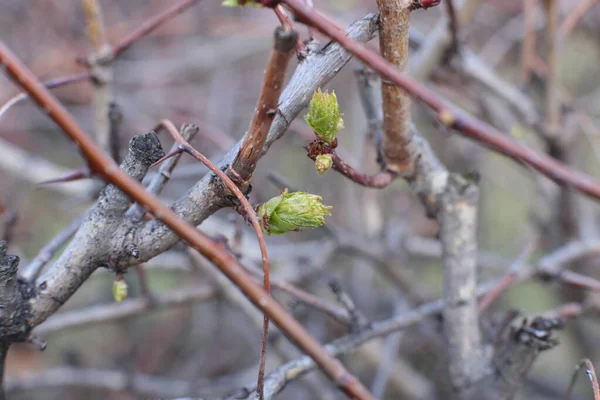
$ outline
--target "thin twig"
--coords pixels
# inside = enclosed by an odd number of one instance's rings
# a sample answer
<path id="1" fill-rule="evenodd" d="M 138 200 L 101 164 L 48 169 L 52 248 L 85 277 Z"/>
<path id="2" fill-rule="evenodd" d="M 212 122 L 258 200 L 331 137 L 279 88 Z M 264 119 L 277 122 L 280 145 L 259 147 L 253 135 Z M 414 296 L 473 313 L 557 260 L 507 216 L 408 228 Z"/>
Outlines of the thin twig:
<path id="1" fill-rule="evenodd" d="M 257 162 L 261 155 L 278 106 L 279 98 L 284 86 L 285 76 L 290 58 L 299 37 L 295 31 L 278 27 L 274 34 L 274 46 L 270 53 L 263 82 L 249 130 L 234 161 L 227 172 L 236 183 L 245 189 L 246 183 L 251 177 Z M 264 287 L 267 293 L 270 293 L 270 283 L 268 265 L 266 258 L 266 246 L 261 238 L 262 232 L 257 218 L 249 204 L 246 208 L 246 213 L 251 219 L 252 224 L 257 233 L 263 254 L 264 280 Z M 269 320 L 265 313 L 264 322 L 264 327 L 258 377 L 258 386 L 259 400 L 263 399 L 263 387 L 266 362 L 267 341 Z"/>
<path id="2" fill-rule="evenodd" d="M 545 96 L 546 102 L 545 107 L 546 119 L 548 126 L 548 133 L 551 138 L 557 138 L 560 129 L 561 109 L 561 105 L 558 90 L 558 50 L 557 46 L 558 4 L 558 0 L 545 0 L 544 3 L 546 10 L 546 31 L 545 35 L 546 53 L 546 61 L 548 68 L 548 76 L 546 80 L 546 91 Z"/>
<path id="3" fill-rule="evenodd" d="M 51 89 L 91 79 L 92 75 L 90 72 L 83 72 L 78 74 L 56 78 L 43 82 L 43 84 L 46 88 Z M 27 99 L 29 96 L 25 91 L 16 95 L 7 101 L 0 109 L 0 118 L 5 115 L 7 111 L 15 105 L 22 101 Z"/>
<path id="4" fill-rule="evenodd" d="M 144 22 L 137 28 L 111 48 L 112 57 L 115 57 L 129 48 L 132 44 L 150 33 L 161 25 L 184 11 L 195 4 L 199 2 L 199 0 L 183 0 L 174 4 L 157 15 Z"/>
<path id="5" fill-rule="evenodd" d="M 171 122 L 167 120 L 162 120 L 156 128 L 157 131 L 161 126 L 167 131 L 179 145 L 179 151 L 185 151 L 201 162 L 221 179 L 228 189 L 232 191 L 242 206 L 245 212 L 245 216 L 249 219 L 257 236 L 262 258 L 263 271 L 264 277 L 264 288 L 266 293 L 270 295 L 269 263 L 265 239 L 257 216 L 249 202 L 237 185 L 231 180 L 227 174 L 222 171 L 207 158 L 196 150 L 185 141 L 179 132 Z M 264 315 L 264 325 L 259 369 L 258 386 L 260 388 L 264 378 L 264 371 L 266 363 L 266 350 L 268 335 L 268 327 L 269 319 L 267 314 Z M 265 136 L 269 128 L 270 122 L 265 131 Z M 256 136 L 260 135 L 257 131 Z M 259 398 L 262 400 L 262 394 Z M 260 154 L 260 149 L 257 153 Z M 170 155 L 164 156 L 169 157 Z"/>
<path id="6" fill-rule="evenodd" d="M 139 398 L 172 398 L 178 396 L 193 396 L 208 395 L 215 392 L 226 392 L 225 382 L 214 384 L 215 380 L 197 380 L 189 381 L 126 371 L 90 368 L 62 367 L 56 367 L 49 369 L 29 373 L 16 377 L 7 379 L 7 392 L 16 397 L 21 397 L 23 393 L 31 390 L 40 393 L 49 392 L 56 389 L 77 388 L 84 389 L 86 394 L 92 396 L 95 389 L 99 393 L 118 392 L 135 394 Z"/>
<path id="7" fill-rule="evenodd" d="M 459 44 L 458 31 L 459 23 L 457 14 L 455 8 L 454 4 L 454 0 L 445 0 L 446 10 L 448 18 L 448 31 L 450 35 L 451 39 L 450 45 L 448 49 L 448 54 L 453 55 L 457 54 L 459 50 Z"/>
<path id="8" fill-rule="evenodd" d="M 21 62 L 0 42 L 0 62 L 14 82 L 23 88 L 49 116 L 79 148 L 89 164 L 91 169 L 132 199 L 144 205 L 154 214 L 155 218 L 161 221 L 182 239 L 186 241 L 218 266 L 224 274 L 243 291 L 246 296 L 263 312 L 268 314 L 281 330 L 317 362 L 335 383 L 348 395 L 361 399 L 369 399 L 373 398 L 365 387 L 336 359 L 328 355 L 319 342 L 310 335 L 305 328 L 280 305 L 269 296 L 261 286 L 256 284 L 245 270 L 225 248 L 211 239 L 183 220 L 173 211 L 147 192 L 141 184 L 119 169 L 112 159 L 101 151 L 82 129 L 68 112 Z M 32 308 L 33 315 L 38 311 Z"/>
<path id="9" fill-rule="evenodd" d="M 109 137 L 110 153 L 115 162 L 119 164 L 121 163 L 120 150 L 120 130 L 123 120 L 123 114 L 120 107 L 115 101 L 109 103 Z"/>
<path id="10" fill-rule="evenodd" d="M 45 264 L 51 260 L 54 255 L 69 239 L 69 238 L 75 234 L 83 222 L 87 217 L 87 212 L 86 212 L 73 221 L 46 244 L 33 259 L 21 274 L 23 278 L 30 282 L 34 283 Z"/>
<path id="11" fill-rule="evenodd" d="M 374 188 L 384 188 L 390 185 L 398 176 L 397 174 L 391 171 L 383 171 L 373 175 L 367 175 L 356 170 L 348 164 L 334 151 L 332 154 L 333 163 L 332 168 L 351 180 L 363 186 Z"/>
<path id="12" fill-rule="evenodd" d="M 524 18 L 525 30 L 523 42 L 521 49 L 521 71 L 520 80 L 522 85 L 527 86 L 530 84 L 535 55 L 536 53 L 537 25 L 537 0 L 524 0 Z"/>
<path id="13" fill-rule="evenodd" d="M 149 300 L 150 304 L 154 306 L 154 296 L 152 293 L 146 272 L 143 264 L 136 264 L 134 268 L 138 277 L 142 295 Z"/>
<path id="14" fill-rule="evenodd" d="M 299 0 L 281 0 L 304 22 L 314 27 L 337 42 L 343 47 L 385 78 L 403 88 L 442 116 L 441 120 L 450 128 L 454 129 L 460 133 L 518 161 L 527 164 L 561 185 L 569 186 L 595 199 L 600 199 L 600 183 L 596 181 L 590 176 L 575 170 L 545 154 L 535 151 L 516 141 L 489 125 L 468 115 L 450 104 L 437 94 L 423 85 L 407 77 L 375 52 L 345 36 L 343 31 L 339 30 L 331 20 L 322 14 L 307 7 Z"/>
<path id="15" fill-rule="evenodd" d="M 600 400 L 600 386 L 598 382 L 598 378 L 593 363 L 587 358 L 580 361 L 577 365 L 571 379 L 569 386 L 565 395 L 565 399 L 567 400 L 571 399 L 572 392 L 577 379 L 579 370 L 584 366 L 586 374 L 590 380 L 592 386 L 593 396 L 594 400 Z"/>
<path id="16" fill-rule="evenodd" d="M 0 341 L 0 400 L 6 400 L 5 383 L 6 360 L 8 352 L 10 345 L 10 343 L 6 341 Z"/>
<path id="17" fill-rule="evenodd" d="M 539 240 L 534 240 L 527 243 L 516 258 L 508 268 L 507 274 L 499 281 L 498 285 L 485 296 L 483 298 L 479 303 L 479 314 L 481 315 L 512 283 L 513 281 L 525 264 L 530 255 L 534 252 L 538 245 Z"/>
<path id="18" fill-rule="evenodd" d="M 563 40 L 570 35 L 570 34 L 580 21 L 592 7 L 596 4 L 598 0 L 581 0 L 571 11 L 564 19 L 561 25 L 558 30 L 558 34 L 561 40 Z"/>
<path id="19" fill-rule="evenodd" d="M 35 333 L 39 335 L 48 335 L 65 329 L 80 329 L 108 322 L 121 320 L 150 311 L 157 311 L 163 309 L 170 309 L 210 299 L 217 295 L 217 290 L 208 285 L 198 285 L 188 288 L 180 288 L 167 293 L 158 294 L 153 297 L 152 301 L 145 297 L 127 299 L 119 303 L 100 304 L 85 308 L 56 314 L 35 329 Z"/>
<path id="20" fill-rule="evenodd" d="M 351 316 L 346 309 L 333 305 L 306 291 L 292 284 L 292 283 L 276 279 L 271 280 L 272 286 L 288 294 L 304 304 L 329 316 L 344 325 L 350 327 L 352 324 L 352 320 Z M 252 266 L 250 263 L 245 263 L 247 270 L 254 275 L 258 276 L 262 275 L 260 271 Z"/>

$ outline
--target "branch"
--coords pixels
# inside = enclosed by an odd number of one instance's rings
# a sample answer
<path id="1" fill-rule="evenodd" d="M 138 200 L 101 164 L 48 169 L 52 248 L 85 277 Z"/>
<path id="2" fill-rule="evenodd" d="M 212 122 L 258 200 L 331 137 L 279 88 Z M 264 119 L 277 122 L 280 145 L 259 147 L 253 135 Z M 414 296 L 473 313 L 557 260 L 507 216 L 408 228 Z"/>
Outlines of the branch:
<path id="1" fill-rule="evenodd" d="M 207 300 L 212 298 L 218 293 L 213 287 L 206 285 L 199 285 L 189 288 L 183 288 L 167 293 L 154 295 L 151 301 L 146 297 L 127 299 L 120 303 L 100 304 L 82 309 L 57 314 L 49 318 L 34 330 L 35 334 L 42 336 L 54 333 L 63 330 L 76 328 L 80 329 L 102 323 L 121 320 L 149 311 L 158 311 L 162 309 L 169 309 Z"/>
<path id="2" fill-rule="evenodd" d="M 113 79 L 112 58 L 109 56 L 110 52 L 110 47 L 106 38 L 102 9 L 98 0 L 82 0 L 82 3 L 86 18 L 87 34 L 94 48 L 94 53 L 87 58 L 87 64 L 91 71 L 93 88 L 92 93 L 92 101 L 95 118 L 96 141 L 103 150 L 109 152 L 113 146 L 111 142 L 110 105 L 113 101 L 112 84 Z"/>
<path id="3" fill-rule="evenodd" d="M 409 64 L 411 76 L 418 81 L 426 81 L 447 55 L 452 45 L 453 38 L 448 31 L 450 21 L 445 18 L 439 23 L 427 34 L 426 39 L 423 44 L 416 53 L 412 55 Z M 457 4 L 456 11 L 457 21 L 465 25 L 473 16 L 482 2 L 481 0 L 463 0 Z"/>
<path id="4" fill-rule="evenodd" d="M 173 171 L 182 156 L 182 153 L 178 153 L 161 163 L 158 173 L 154 177 L 146 189 L 150 194 L 159 195 L 162 191 L 170 178 Z M 198 131 L 198 126 L 191 124 L 184 124 L 181 128 L 180 134 L 184 141 L 189 142 L 194 138 Z M 136 203 L 126 212 L 125 216 L 133 219 L 134 220 L 141 220 L 146 211 L 140 204 Z M 179 146 L 179 143 L 174 143 L 169 153 L 170 154 L 176 152 Z"/>
<path id="5" fill-rule="evenodd" d="M 600 199 L 600 184 L 588 175 L 575 170 L 545 154 L 535 151 L 510 138 L 506 135 L 489 125 L 472 117 L 453 106 L 434 92 L 423 85 L 407 77 L 376 53 L 345 35 L 324 15 L 307 7 L 299 0 L 281 0 L 290 8 L 306 23 L 314 27 L 340 44 L 346 49 L 382 76 L 405 90 L 434 110 L 446 126 L 455 130 L 461 134 L 510 157 L 519 162 L 525 163 L 560 184 L 571 187 L 595 199 Z"/>
<path id="6" fill-rule="evenodd" d="M 57 165 L 37 155 L 29 153 L 19 147 L 14 145 L 6 140 L 0 139 L 0 167 L 9 173 L 34 184 L 66 176 L 73 172 Z M 67 196 L 83 196 L 91 191 L 94 186 L 94 182 L 89 181 L 79 181 L 66 184 L 49 185 L 47 188 Z"/>
<path id="7" fill-rule="evenodd" d="M 332 168 L 347 178 L 356 183 L 366 187 L 381 189 L 390 185 L 398 176 L 397 174 L 391 171 L 383 171 L 373 175 L 368 175 L 358 171 L 344 161 L 333 149 L 329 149 L 328 152 L 331 151 L 332 158 L 333 162 Z M 309 150 L 309 147 L 306 147 L 308 157 L 314 161 L 316 158 L 317 154 Z M 328 145 L 323 143 L 325 146 L 329 147 Z"/>
<path id="8" fill-rule="evenodd" d="M 280 95 L 283 89 L 285 77 L 289 61 L 298 41 L 298 36 L 295 31 L 279 27 L 275 30 L 274 39 L 274 46 L 271 50 L 263 82 L 250 128 L 242 143 L 240 150 L 228 171 L 230 177 L 245 189 L 246 183 L 251 178 L 266 141 L 269 130 L 275 117 Z M 266 363 L 266 359 L 269 319 L 265 313 L 258 376 L 258 386 L 259 400 L 263 400 L 263 386 Z M 246 211 L 247 216 L 251 218 L 251 222 L 257 233 L 263 254 L 264 276 L 264 287 L 266 292 L 270 294 L 270 281 L 268 264 L 266 256 L 266 247 L 259 224 L 254 211 L 251 209 Z"/>
<path id="9" fill-rule="evenodd" d="M 248 133 L 245 135 L 238 154 L 230 167 L 242 181 L 248 181 L 251 177 L 257 162 L 261 155 L 272 123 L 276 115 L 280 95 L 284 86 L 285 75 L 291 55 L 295 47 L 298 36 L 295 31 L 287 31 L 279 26 L 275 31 L 274 46 L 270 54 L 261 90 Z"/>
<path id="10" fill-rule="evenodd" d="M 536 54 L 537 30 L 537 0 L 524 0 L 524 28 L 525 32 L 521 52 L 521 84 L 528 86 L 531 82 L 532 71 Z"/>
<path id="11" fill-rule="evenodd" d="M 268 314 L 275 324 L 317 362 L 335 383 L 348 395 L 361 399 L 373 398 L 357 379 L 337 360 L 327 355 L 320 344 L 314 339 L 298 321 L 291 316 L 258 285 L 249 276 L 231 254 L 221 245 L 215 242 L 199 231 L 192 225 L 179 218 L 177 214 L 145 191 L 141 184 L 116 167 L 112 159 L 100 150 L 79 126 L 62 105 L 41 85 L 37 79 L 4 45 L 0 43 L 0 64 L 4 65 L 9 76 L 35 99 L 39 106 L 46 111 L 53 120 L 80 149 L 92 170 L 110 182 L 132 199 L 146 206 L 153 214 L 156 220 L 160 221 L 217 265 L 228 278 L 241 289 L 248 298 L 264 313 Z M 34 301 L 30 301 L 33 317 L 29 322 L 34 327 L 48 315 L 48 311 L 58 308 L 54 297 L 46 298 L 48 289 L 57 290 L 56 285 L 64 285 L 63 281 L 44 282 L 38 286 L 39 291 Z M 76 274 L 87 277 L 98 265 L 89 262 L 85 269 L 82 264 Z M 66 300 L 83 281 L 62 290 L 62 298 Z M 140 253 L 137 248 L 134 254 L 130 254 L 130 261 Z M 104 208 L 101 198 L 97 204 L 100 209 Z M 111 203 L 120 203 L 112 200 L 107 205 Z M 84 244 L 81 248 L 89 248 Z"/>
<path id="12" fill-rule="evenodd" d="M 600 400 L 600 387 L 597 376 L 596 371 L 592 362 L 588 359 L 582 359 L 577 365 L 573 373 L 569 387 L 565 396 L 565 400 L 571 400 L 571 394 L 577 379 L 579 370 L 584 366 L 586 374 L 590 380 L 592 388 L 594 400 Z"/>
<path id="13" fill-rule="evenodd" d="M 44 86 L 49 89 L 52 89 L 70 84 L 88 80 L 91 79 L 92 75 L 90 72 L 82 72 L 74 75 L 56 78 L 43 82 Z M 0 118 L 5 115 L 8 110 L 20 102 L 30 98 L 26 92 L 22 92 L 9 99 L 0 109 Z"/>
<path id="14" fill-rule="evenodd" d="M 174 126 L 170 120 L 162 120 L 159 124 L 156 129 L 165 128 L 178 144 L 178 147 L 175 154 L 184 151 L 203 163 L 209 170 L 219 177 L 228 190 L 232 192 L 241 205 L 244 212 L 244 216 L 249 220 L 257 236 L 262 258 L 264 278 L 264 289 L 270 296 L 270 279 L 268 255 L 264 236 L 257 216 L 249 202 L 238 186 L 229 177 L 226 173 L 222 171 L 208 159 L 186 142 Z M 265 313 L 264 320 L 263 337 L 258 381 L 260 386 L 264 373 L 269 320 Z M 254 170 L 255 163 L 246 171 L 250 172 Z M 235 174 L 236 178 L 241 178 L 234 170 L 228 171 Z M 267 129 L 271 122 L 267 121 Z M 169 157 L 172 155 L 168 155 L 164 157 Z M 262 393 L 260 397 L 262 399 Z"/>
<path id="15" fill-rule="evenodd" d="M 385 320 L 372 323 L 370 327 L 357 333 L 352 333 L 336 340 L 324 347 L 334 355 L 348 354 L 367 341 L 388 335 L 392 333 L 409 327 L 422 321 L 427 318 L 441 314 L 444 308 L 444 300 L 438 300 L 424 304 L 410 311 L 398 315 Z M 309 358 L 305 356 L 281 366 L 268 375 L 265 381 L 265 396 L 273 396 L 280 392 L 288 383 L 299 378 L 317 367 Z M 566 246 L 544 256 L 538 263 L 549 263 L 563 266 L 584 255 L 592 253 L 599 247 L 585 246 L 589 253 L 584 253 L 584 247 Z M 479 298 L 493 292 L 502 281 L 502 279 L 489 281 L 476 287 L 475 293 Z M 528 267 L 520 269 L 515 273 L 513 284 L 526 282 L 535 276 L 535 268 Z M 252 393 L 246 399 L 252 399 Z"/>
<path id="16" fill-rule="evenodd" d="M 24 279 L 32 283 L 34 283 L 42 269 L 52 258 L 57 251 L 75 234 L 81 225 L 87 218 L 87 212 L 73 221 L 64 229 L 45 245 L 28 265 L 21 275 Z"/>
<path id="17" fill-rule="evenodd" d="M 350 59 L 350 55 L 335 43 L 331 43 L 320 51 L 312 54 L 299 64 L 289 82 L 280 97 L 278 109 L 260 156 L 265 154 L 273 143 L 283 135 L 291 122 L 306 106 L 315 90 L 326 85 Z M 208 217 L 221 208 L 232 205 L 223 191 L 220 181 L 212 174 L 208 174 L 188 191 L 187 195 L 174 203 L 172 207 L 175 212 L 182 216 L 193 225 L 198 225 Z M 137 230 L 135 244 L 140 250 L 140 258 L 131 262 L 143 262 L 159 254 L 175 245 L 180 240 L 171 230 L 159 221 L 151 220 Z M 351 25 L 347 30 L 348 36 L 355 40 L 362 41 L 370 40 L 377 30 L 377 15 L 370 14 Z M 231 149 L 220 163 L 219 168 L 226 170 L 238 154 L 241 146 L 241 142 Z M 115 232 L 116 236 L 126 234 L 130 227 L 123 227 L 123 232 Z"/>
<path id="18" fill-rule="evenodd" d="M 546 98 L 545 110 L 548 127 L 548 135 L 552 138 L 556 139 L 559 134 L 561 115 L 561 105 L 559 96 L 558 53 L 557 45 L 558 43 L 557 29 L 558 21 L 558 1 L 554 0 L 545 0 L 544 5 L 546 9 L 546 61 L 548 68 L 548 76 L 546 81 L 546 85 L 545 100 Z"/>
<path id="19" fill-rule="evenodd" d="M 87 390 L 99 390 L 132 393 L 145 398 L 150 397 L 171 398 L 177 396 L 198 396 L 214 390 L 210 382 L 186 381 L 137 373 L 132 373 L 116 370 L 108 370 L 88 368 L 59 367 L 39 372 L 26 374 L 17 378 L 8 378 L 7 383 L 7 392 L 13 395 L 26 391 L 35 390 L 47 391 L 52 389 L 69 387 L 70 388 L 83 388 Z"/>
<path id="20" fill-rule="evenodd" d="M 598 0 L 583 0 L 579 2 L 565 18 L 558 30 L 559 37 L 563 40 L 569 36 L 572 31 L 591 8 L 596 4 Z"/>
<path id="21" fill-rule="evenodd" d="M 5 341 L 1 341 L 0 344 L 0 400 L 6 400 L 5 379 L 6 360 L 10 344 L 10 343 Z"/>
<path id="22" fill-rule="evenodd" d="M 445 3 L 446 7 L 446 11 L 448 19 L 448 32 L 451 38 L 449 47 L 447 52 L 451 55 L 454 55 L 458 53 L 459 49 L 459 42 L 458 33 L 459 23 L 457 14 L 455 8 L 454 4 L 454 0 L 446 0 Z"/>
<path id="23" fill-rule="evenodd" d="M 471 385 L 480 378 L 487 362 L 484 358 L 478 321 L 476 289 L 477 278 L 477 221 L 478 189 L 476 184 L 454 175 L 451 179 L 441 200 L 442 205 L 440 214 L 441 238 L 443 253 L 442 258 L 444 274 L 444 332 L 448 348 L 450 380 L 459 398 L 466 398 Z"/>
<path id="24" fill-rule="evenodd" d="M 383 136 L 381 152 L 385 167 L 396 174 L 412 170 L 412 160 L 408 148 L 412 140 L 412 131 L 409 126 L 410 122 L 410 98 L 407 92 L 401 88 L 382 80 L 383 117 Z M 380 50 L 383 57 L 400 71 L 405 71 L 408 61 L 409 43 L 409 26 L 412 0 L 376 0 L 380 13 L 380 24 L 379 28 Z"/>
<path id="25" fill-rule="evenodd" d="M 129 48 L 134 43 L 143 37 L 147 35 L 164 23 L 181 13 L 185 11 L 185 10 L 199 2 L 199 0 L 181 0 L 157 15 L 142 23 L 141 25 L 111 48 L 111 56 L 114 58 Z"/>
<path id="26" fill-rule="evenodd" d="M 492 369 L 487 376 L 478 381 L 473 391 L 472 399 L 485 400 L 512 400 L 520 384 L 541 352 L 552 348 L 558 344 L 557 340 L 551 337 L 553 330 L 562 328 L 560 324 L 554 319 L 548 319 L 541 317 L 537 317 L 530 321 L 524 320 L 522 326 L 516 329 L 511 329 L 507 338 L 496 351 L 492 363 Z"/>

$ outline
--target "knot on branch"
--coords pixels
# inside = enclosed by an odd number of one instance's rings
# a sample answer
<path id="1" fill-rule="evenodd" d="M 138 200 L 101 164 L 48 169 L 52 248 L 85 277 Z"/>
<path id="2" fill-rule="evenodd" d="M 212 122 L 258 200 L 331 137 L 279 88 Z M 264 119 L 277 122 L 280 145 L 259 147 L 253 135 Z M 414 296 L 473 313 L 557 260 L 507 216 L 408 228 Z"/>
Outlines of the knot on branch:
<path id="1" fill-rule="evenodd" d="M 127 174 L 138 181 L 142 181 L 151 165 L 160 159 L 165 155 L 157 136 L 153 131 L 145 134 L 136 135 L 129 143 L 129 150 L 127 155 L 121 164 L 120 169 Z M 122 192 L 115 186 L 110 183 L 101 194 L 94 212 L 102 214 L 104 218 L 111 217 L 112 222 L 116 222 L 116 217 L 120 217 L 129 208 L 130 202 L 129 197 Z"/>
<path id="2" fill-rule="evenodd" d="M 133 158 L 134 158 L 139 162 L 149 166 L 161 159 L 165 154 L 165 153 L 155 132 L 149 132 L 149 133 L 137 135 L 133 138 L 131 140 L 129 144 L 129 150 Z"/>
<path id="3" fill-rule="evenodd" d="M 535 318 L 530 322 L 526 319 L 524 319 L 522 324 L 518 329 L 514 329 L 512 335 L 513 340 L 532 348 L 538 351 L 542 351 L 550 349 L 558 345 L 559 343 L 558 339 L 552 338 L 552 332 L 555 330 L 564 328 L 564 320 L 553 318 L 547 318 L 539 316 Z"/>
<path id="4" fill-rule="evenodd" d="M 0 339 L 3 341 L 23 341 L 28 337 L 30 330 L 27 320 L 29 310 L 29 306 L 27 300 L 33 296 L 35 292 L 31 286 L 23 280 L 20 280 L 17 276 L 19 257 L 7 254 L 7 245 L 5 241 L 0 241 Z"/>
<path id="5" fill-rule="evenodd" d="M 487 375 L 475 383 L 470 399 L 483 400 L 512 399 L 541 351 L 549 350 L 559 344 L 558 340 L 552 337 L 552 331 L 563 328 L 564 324 L 562 319 L 543 317 L 539 316 L 532 319 L 524 319 L 520 326 L 511 328 L 505 340 L 500 343 L 493 356 L 492 365 Z"/>

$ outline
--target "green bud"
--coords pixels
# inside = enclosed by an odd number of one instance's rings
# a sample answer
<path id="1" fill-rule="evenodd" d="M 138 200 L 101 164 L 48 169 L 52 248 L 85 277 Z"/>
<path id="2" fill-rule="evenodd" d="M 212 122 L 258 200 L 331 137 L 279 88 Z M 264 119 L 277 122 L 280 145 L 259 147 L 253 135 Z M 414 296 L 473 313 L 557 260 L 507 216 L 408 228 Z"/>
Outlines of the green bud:
<path id="1" fill-rule="evenodd" d="M 328 210 L 333 207 L 322 205 L 322 197 L 304 192 L 298 192 L 288 193 L 287 189 L 278 196 L 260 205 L 257 213 L 264 233 L 277 235 L 292 231 L 298 231 L 303 228 L 313 228 L 321 226 L 325 223 L 325 216 L 331 215 Z"/>
<path id="2" fill-rule="evenodd" d="M 117 277 L 113 283 L 112 290 L 113 296 L 115 301 L 118 302 L 122 302 L 127 296 L 128 290 L 128 286 L 126 282 L 124 281 L 122 276 L 118 277 Z"/>
<path id="3" fill-rule="evenodd" d="M 333 164 L 332 155 L 330 154 L 323 154 L 325 155 L 320 155 L 316 156 L 315 161 L 315 166 L 319 174 L 324 174 L 327 170 L 331 168 Z"/>
<path id="4" fill-rule="evenodd" d="M 248 5 L 255 7 L 261 7 L 262 5 L 258 2 L 254 0 L 224 0 L 221 4 L 222 6 L 231 7 L 245 6 Z"/>
<path id="5" fill-rule="evenodd" d="M 319 139 L 331 144 L 335 138 L 337 132 L 344 128 L 342 116 L 344 115 L 339 112 L 339 106 L 335 92 L 329 93 L 327 91 L 322 92 L 320 88 L 314 93 L 309 105 L 308 112 L 304 119 L 314 131 L 316 135 Z"/>

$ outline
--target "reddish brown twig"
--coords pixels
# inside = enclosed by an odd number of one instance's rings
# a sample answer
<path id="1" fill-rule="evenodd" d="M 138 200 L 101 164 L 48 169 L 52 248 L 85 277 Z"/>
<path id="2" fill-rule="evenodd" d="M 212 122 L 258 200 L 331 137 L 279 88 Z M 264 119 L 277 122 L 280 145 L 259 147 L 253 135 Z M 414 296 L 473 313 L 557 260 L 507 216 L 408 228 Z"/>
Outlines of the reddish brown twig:
<path id="1" fill-rule="evenodd" d="M 207 158 L 191 146 L 180 134 L 171 121 L 167 120 L 162 120 L 156 128 L 156 130 L 162 127 L 168 132 L 179 145 L 179 151 L 183 151 L 191 155 L 201 162 L 221 179 L 228 189 L 232 191 L 244 209 L 245 215 L 250 221 L 257 236 L 262 258 L 264 281 L 264 289 L 270 296 L 270 280 L 268 254 L 264 237 L 260 224 L 254 210 L 242 192 L 235 183 L 231 180 L 227 174 L 222 171 Z M 268 335 L 268 323 L 269 319 L 267 314 L 265 314 L 262 344 L 261 347 L 261 359 L 259 367 L 259 375 L 257 387 L 261 387 L 264 382 L 264 371 L 266 364 L 266 350 Z M 167 155 L 157 162 L 157 163 L 175 154 L 175 152 Z"/>
<path id="2" fill-rule="evenodd" d="M 141 24 L 141 25 L 111 48 L 111 53 L 112 57 L 115 57 L 130 47 L 134 42 L 147 35 L 160 26 L 160 25 L 186 10 L 186 9 L 199 2 L 199 0 L 183 0 L 174 4 L 160 13 Z"/>
<path id="3" fill-rule="evenodd" d="M 561 40 L 568 37 L 572 31 L 589 10 L 596 4 L 598 0 L 583 0 L 578 3 L 566 17 L 558 30 L 558 34 Z"/>
<path id="4" fill-rule="evenodd" d="M 283 89 L 288 64 L 292 53 L 298 41 L 298 34 L 292 30 L 279 27 L 274 32 L 274 45 L 270 53 L 264 78 L 254 114 L 248 131 L 239 151 L 228 172 L 238 185 L 244 186 L 251 177 L 257 162 L 260 157 L 276 112 L 280 95 Z M 264 325 L 257 383 L 257 391 L 260 400 L 264 398 L 263 394 L 269 319 L 265 313 Z M 264 260 L 265 255 L 263 255 L 263 262 L 265 266 L 264 275 L 264 288 L 270 294 L 270 287 L 268 267 Z M 251 221 L 257 233 L 263 235 L 255 213 L 251 210 L 246 212 L 252 217 Z"/>
<path id="5" fill-rule="evenodd" d="M 533 241 L 528 243 L 522 250 L 515 261 L 508 267 L 508 273 L 500 279 L 500 281 L 479 301 L 479 312 L 480 316 L 508 287 L 510 287 L 517 278 L 521 269 L 526 262 L 528 257 L 534 252 L 538 244 L 538 240 Z"/>
<path id="6" fill-rule="evenodd" d="M 312 337 L 300 323 L 295 319 L 259 285 L 255 283 L 251 277 L 223 245 L 214 241 L 198 230 L 192 225 L 179 218 L 177 214 L 146 191 L 142 185 L 119 169 L 112 159 L 100 149 L 82 129 L 68 112 L 37 79 L 4 45 L 0 42 L 0 62 L 14 82 L 22 87 L 79 148 L 93 171 L 114 185 L 133 200 L 148 208 L 157 219 L 161 221 L 180 237 L 210 260 L 264 313 L 268 314 L 277 326 L 314 360 L 347 395 L 359 399 L 374 399 L 367 389 L 336 359 L 330 356 L 320 343 Z"/>
<path id="7" fill-rule="evenodd" d="M 72 172 L 65 176 L 52 179 L 36 183 L 40 186 L 58 183 L 72 182 L 73 181 L 90 178 L 92 174 L 90 170 L 86 168 L 82 168 Z"/>
<path id="8" fill-rule="evenodd" d="M 495 128 L 483 122 L 472 117 L 453 106 L 437 94 L 423 85 L 409 78 L 372 50 L 346 37 L 343 31 L 339 30 L 329 18 L 305 6 L 301 0 L 282 0 L 302 21 L 314 27 L 337 42 L 343 47 L 385 78 L 403 88 L 432 109 L 440 115 L 445 115 L 450 118 L 445 118 L 447 125 L 465 136 L 477 141 L 494 150 L 502 153 L 520 162 L 527 164 L 561 185 L 569 186 L 593 198 L 600 199 L 600 183 L 594 180 L 591 176 L 575 170 L 545 154 L 535 151 L 512 139 Z"/>
<path id="9" fill-rule="evenodd" d="M 255 112 L 248 131 L 242 144 L 240 150 L 230 168 L 244 181 L 250 179 L 265 144 L 268 132 L 276 113 L 280 94 L 283 90 L 285 75 L 290 57 L 296 43 L 297 35 L 295 31 L 287 31 L 279 26 L 275 32 L 275 43 L 269 58 L 260 94 L 256 106 Z"/>
<path id="10" fill-rule="evenodd" d="M 82 81 L 91 79 L 93 75 L 89 72 L 84 72 L 69 76 L 55 78 L 44 82 L 43 84 L 46 88 L 51 89 Z M 11 108 L 15 105 L 29 97 L 27 93 L 22 92 L 16 95 L 7 101 L 0 109 L 0 118 Z"/>
<path id="11" fill-rule="evenodd" d="M 354 182 L 366 187 L 382 189 L 390 185 L 398 176 L 397 174 L 391 171 L 383 171 L 373 175 L 368 175 L 358 171 L 348 164 L 337 154 L 333 148 L 323 141 L 315 140 L 308 146 L 304 148 L 307 150 L 307 156 L 314 161 L 318 155 L 325 154 L 331 154 L 333 162 L 332 168 L 341 174 Z"/>
<path id="12" fill-rule="evenodd" d="M 593 363 L 587 358 L 580 361 L 577 365 L 571 379 L 569 386 L 565 395 L 565 400 L 570 400 L 573 389 L 577 379 L 579 370 L 583 367 L 586 368 L 585 372 L 590 380 L 592 387 L 594 400 L 600 400 L 600 387 L 597 376 Z"/>

